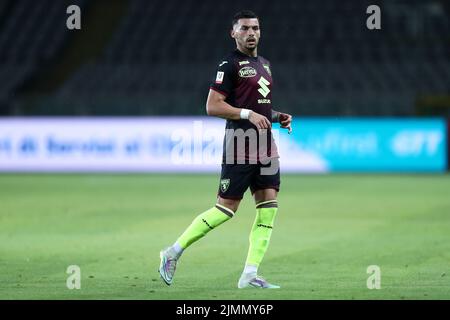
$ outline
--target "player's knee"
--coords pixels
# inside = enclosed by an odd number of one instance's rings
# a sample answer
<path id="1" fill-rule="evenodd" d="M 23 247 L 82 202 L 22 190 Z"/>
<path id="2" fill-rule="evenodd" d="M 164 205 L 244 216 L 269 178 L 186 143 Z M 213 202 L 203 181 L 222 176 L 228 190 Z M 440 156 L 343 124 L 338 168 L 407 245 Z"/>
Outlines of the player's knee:
<path id="1" fill-rule="evenodd" d="M 267 188 L 269 189 L 264 189 L 256 190 L 254 194 L 254 198 L 256 203 L 258 203 L 266 201 L 276 200 L 277 198 L 277 193 L 278 193 L 275 189 Z"/>
<path id="2" fill-rule="evenodd" d="M 231 210 L 235 213 L 237 211 L 241 200 L 239 199 L 226 199 L 219 196 L 217 202 L 219 204 Z"/>

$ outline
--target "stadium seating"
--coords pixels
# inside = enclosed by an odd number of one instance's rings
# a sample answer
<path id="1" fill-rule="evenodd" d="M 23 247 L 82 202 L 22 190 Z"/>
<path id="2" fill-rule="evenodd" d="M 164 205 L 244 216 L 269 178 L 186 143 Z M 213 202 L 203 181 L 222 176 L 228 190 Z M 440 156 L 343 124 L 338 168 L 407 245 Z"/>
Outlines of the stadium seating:
<path id="1" fill-rule="evenodd" d="M 50 65 L 56 60 L 67 39 L 67 31 L 65 27 L 66 15 L 66 5 L 64 1 L 42 0 L 38 1 L 12 0 L 1 0 L 0 6 L 0 114 L 20 114 L 16 108 L 20 91 L 36 74 Z M 77 0 L 76 3 L 82 6 L 84 0 Z"/>
<path id="2" fill-rule="evenodd" d="M 31 112 L 37 114 L 147 115 L 176 114 L 203 114 L 208 85 L 217 64 L 235 45 L 228 35 L 232 13 L 243 8 L 250 8 L 260 15 L 262 27 L 260 53 L 271 61 L 274 78 L 274 103 L 278 108 L 297 115 L 345 116 L 370 115 L 398 116 L 414 114 L 415 101 L 422 95 L 448 94 L 450 89 L 450 27 L 448 5 L 445 1 L 434 0 L 426 1 L 378 1 L 382 7 L 382 30 L 369 31 L 366 27 L 366 9 L 373 1 L 331 0 L 240 1 L 236 0 L 220 2 L 201 0 L 195 2 L 170 0 L 161 1 L 129 0 L 127 8 L 102 53 L 95 60 L 87 61 L 53 91 L 36 102 Z M 33 2 L 33 11 L 27 8 L 31 1 L 3 1 L 0 7 L 0 17 L 8 18 L 0 26 L 0 81 L 7 84 L 0 87 L 0 105 L 8 108 L 5 114 L 13 114 L 24 92 L 23 85 L 32 82 L 33 74 L 56 62 L 71 36 L 60 26 L 66 17 L 64 2 L 45 0 Z"/>

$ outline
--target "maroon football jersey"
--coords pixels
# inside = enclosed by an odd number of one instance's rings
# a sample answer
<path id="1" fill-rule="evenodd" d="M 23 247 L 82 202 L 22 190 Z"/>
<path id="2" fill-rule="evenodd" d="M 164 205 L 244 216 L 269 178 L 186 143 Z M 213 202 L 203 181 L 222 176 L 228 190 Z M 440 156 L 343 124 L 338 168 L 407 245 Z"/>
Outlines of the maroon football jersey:
<path id="1" fill-rule="evenodd" d="M 265 116 L 271 121 L 272 105 L 272 78 L 270 62 L 261 56 L 253 57 L 248 56 L 236 49 L 219 63 L 215 77 L 210 86 L 211 89 L 220 93 L 226 97 L 225 101 L 233 107 L 250 109 L 255 112 Z M 226 125 L 226 133 L 224 141 L 224 145 L 223 162 L 231 156 L 234 160 L 243 161 L 266 161 L 268 157 L 269 159 L 278 157 L 278 152 L 272 134 L 271 129 L 267 130 L 265 136 L 258 132 L 256 127 L 248 120 L 240 119 L 242 120 L 227 120 Z M 231 134 L 241 128 L 247 135 L 245 147 L 237 141 L 238 137 L 232 137 Z M 250 137 L 256 136 L 256 149 L 250 145 Z M 229 163 L 228 159 L 225 163 Z"/>

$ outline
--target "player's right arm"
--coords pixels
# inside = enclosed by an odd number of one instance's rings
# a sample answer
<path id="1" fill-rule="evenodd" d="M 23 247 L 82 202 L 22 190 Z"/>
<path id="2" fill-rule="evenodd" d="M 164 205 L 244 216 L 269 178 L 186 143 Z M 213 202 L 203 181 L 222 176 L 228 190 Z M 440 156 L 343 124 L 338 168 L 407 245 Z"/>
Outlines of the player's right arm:
<path id="1" fill-rule="evenodd" d="M 241 113 L 242 109 L 234 107 L 229 104 L 225 102 L 226 96 L 212 89 L 210 89 L 206 105 L 207 114 L 211 116 L 216 116 L 222 118 L 233 120 L 237 120 L 241 119 Z M 267 129 L 271 127 L 270 121 L 264 116 L 250 110 L 248 117 L 248 120 L 252 123 L 259 129 Z"/>
<path id="2" fill-rule="evenodd" d="M 234 84 L 233 80 L 236 72 L 232 63 L 225 60 L 220 63 L 217 72 L 215 80 L 211 84 L 207 100 L 206 107 L 207 114 L 211 116 L 215 116 L 226 119 L 232 120 L 247 119 L 259 129 L 266 129 L 271 127 L 271 122 L 264 116 L 250 110 L 247 112 L 241 108 L 234 107 L 225 101 L 227 96 L 233 89 Z"/>

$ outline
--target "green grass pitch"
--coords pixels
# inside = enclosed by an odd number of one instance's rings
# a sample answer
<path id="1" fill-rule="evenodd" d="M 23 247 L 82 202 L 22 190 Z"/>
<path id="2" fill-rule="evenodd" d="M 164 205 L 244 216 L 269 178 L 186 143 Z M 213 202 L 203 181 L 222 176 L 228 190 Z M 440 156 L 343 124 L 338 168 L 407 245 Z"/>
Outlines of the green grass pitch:
<path id="1" fill-rule="evenodd" d="M 248 236 L 255 213 L 253 202 L 248 191 L 234 218 L 210 233 L 185 252 L 178 266 L 173 285 L 169 287 L 162 283 L 157 272 L 160 249 L 172 243 L 197 214 L 213 206 L 218 184 L 218 175 L 25 175 L 3 174 L 0 178 L 0 299 L 279 299 L 450 299 L 450 175 L 283 175 L 278 214 L 269 250 L 260 268 L 261 275 L 283 287 L 279 290 L 237 289 L 237 281 L 242 270 L 248 247 Z M 81 269 L 81 289 L 68 290 L 66 286 L 68 265 L 78 265 Z M 368 265 L 378 265 L 381 270 L 381 289 L 367 289 Z"/>

